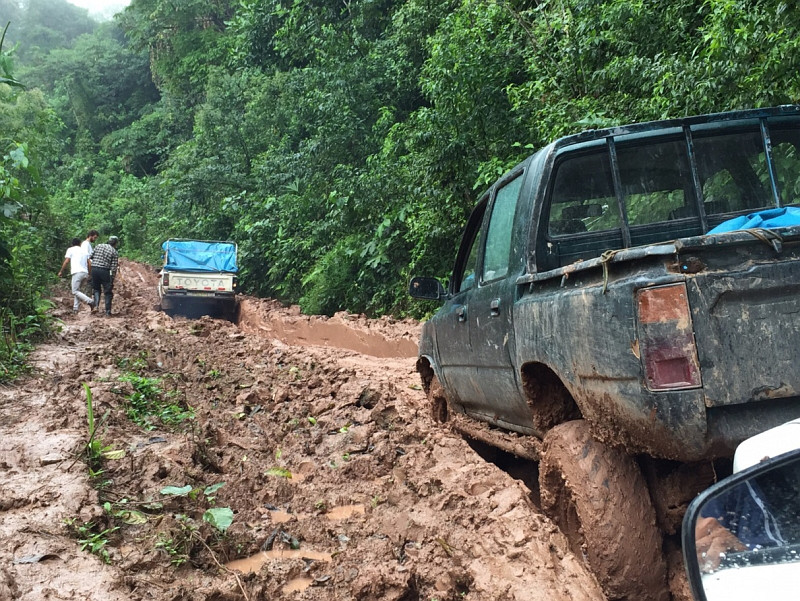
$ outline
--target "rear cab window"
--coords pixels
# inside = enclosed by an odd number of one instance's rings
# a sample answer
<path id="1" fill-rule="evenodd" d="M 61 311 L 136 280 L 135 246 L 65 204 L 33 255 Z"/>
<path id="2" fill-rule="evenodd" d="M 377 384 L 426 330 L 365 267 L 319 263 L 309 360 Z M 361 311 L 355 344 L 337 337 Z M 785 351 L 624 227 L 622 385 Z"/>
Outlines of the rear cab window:
<path id="1" fill-rule="evenodd" d="M 600 256 L 604 251 L 658 243 L 682 237 L 701 235 L 727 219 L 760 210 L 797 204 L 800 200 L 800 121 L 796 118 L 790 122 L 749 119 L 745 124 L 704 124 L 695 128 L 677 127 L 632 135 L 625 133 L 582 148 L 561 150 L 555 158 L 551 180 L 542 214 L 546 222 L 542 229 L 546 242 L 542 268 L 549 269 Z"/>

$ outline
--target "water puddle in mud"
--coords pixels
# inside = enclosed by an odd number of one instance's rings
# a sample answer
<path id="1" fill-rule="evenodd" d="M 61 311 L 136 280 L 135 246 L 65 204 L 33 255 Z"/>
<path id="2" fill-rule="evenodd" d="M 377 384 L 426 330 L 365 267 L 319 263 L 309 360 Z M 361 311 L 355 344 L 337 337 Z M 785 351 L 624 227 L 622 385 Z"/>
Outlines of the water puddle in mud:
<path id="1" fill-rule="evenodd" d="M 244 573 L 257 573 L 265 563 L 271 560 L 306 559 L 321 561 L 331 561 L 331 553 L 308 550 L 282 549 L 274 549 L 267 551 L 262 551 L 253 556 L 232 561 L 226 564 L 226 567 L 231 570 L 238 570 Z"/>
<path id="2" fill-rule="evenodd" d="M 234 321 L 242 332 L 280 341 L 284 344 L 295 346 L 320 346 L 351 350 L 355 352 L 382 358 L 416 358 L 418 345 L 416 335 L 398 338 L 389 338 L 377 331 L 371 331 L 362 324 L 352 318 L 337 316 L 323 320 L 297 314 L 289 316 L 281 314 L 274 315 L 268 310 L 260 310 L 257 303 L 243 299 L 238 303 L 239 313 Z"/>
<path id="3" fill-rule="evenodd" d="M 272 510 L 270 513 L 271 521 L 274 523 L 285 523 L 290 521 L 294 517 L 293 514 L 283 510 Z"/>
<path id="4" fill-rule="evenodd" d="M 365 513 L 365 509 L 364 505 L 358 504 L 353 505 L 349 505 L 336 507 L 332 508 L 326 513 L 326 517 L 330 520 L 334 521 L 347 519 L 355 515 L 362 515 Z"/>
<path id="5" fill-rule="evenodd" d="M 289 580 L 282 590 L 283 593 L 287 593 L 300 592 L 305 590 L 313 584 L 313 580 L 310 578 L 304 577 L 300 577 Z"/>

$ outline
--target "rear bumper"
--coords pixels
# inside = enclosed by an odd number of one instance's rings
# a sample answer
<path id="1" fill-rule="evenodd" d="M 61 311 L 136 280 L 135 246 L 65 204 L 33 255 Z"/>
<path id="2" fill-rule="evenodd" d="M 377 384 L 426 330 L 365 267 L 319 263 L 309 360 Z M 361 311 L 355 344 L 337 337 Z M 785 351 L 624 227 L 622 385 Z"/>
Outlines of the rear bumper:
<path id="1" fill-rule="evenodd" d="M 800 397 L 794 397 L 712 408 L 707 409 L 707 421 L 708 429 L 706 442 L 708 454 L 714 456 L 732 456 L 738 444 L 747 439 L 779 425 L 800 417 Z"/>
<path id="2" fill-rule="evenodd" d="M 638 395 L 612 385 L 601 394 L 596 386 L 592 392 L 581 391 L 575 398 L 585 417 L 592 423 L 596 436 L 612 444 L 621 446 L 631 453 L 681 461 L 693 461 L 732 456 L 738 444 L 750 437 L 800 416 L 800 396 L 715 407 L 705 407 L 702 389 L 647 394 L 641 387 Z M 632 381 L 628 385 L 633 389 L 638 384 Z"/>
<path id="3" fill-rule="evenodd" d="M 212 300 L 229 301 L 235 300 L 235 292 L 221 291 L 198 291 L 181 289 L 181 290 L 170 289 L 162 291 L 162 298 L 187 299 L 185 298 Z"/>

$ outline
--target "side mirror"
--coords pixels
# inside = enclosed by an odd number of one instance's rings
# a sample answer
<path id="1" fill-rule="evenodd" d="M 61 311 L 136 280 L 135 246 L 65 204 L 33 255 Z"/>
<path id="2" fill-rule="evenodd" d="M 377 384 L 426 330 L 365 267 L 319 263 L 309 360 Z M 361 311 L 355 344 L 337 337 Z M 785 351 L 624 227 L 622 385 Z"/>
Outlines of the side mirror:
<path id="1" fill-rule="evenodd" d="M 409 284 L 409 293 L 411 297 L 426 300 L 442 300 L 447 298 L 447 292 L 440 282 L 436 278 L 426 277 L 413 277 Z"/>
<path id="2" fill-rule="evenodd" d="M 719 482 L 702 493 L 691 503 L 684 518 L 682 533 L 684 562 L 694 598 L 698 601 L 720 601 L 764 599 L 781 601 L 798 598 L 797 584 L 800 580 L 800 448 L 766 460 Z"/>

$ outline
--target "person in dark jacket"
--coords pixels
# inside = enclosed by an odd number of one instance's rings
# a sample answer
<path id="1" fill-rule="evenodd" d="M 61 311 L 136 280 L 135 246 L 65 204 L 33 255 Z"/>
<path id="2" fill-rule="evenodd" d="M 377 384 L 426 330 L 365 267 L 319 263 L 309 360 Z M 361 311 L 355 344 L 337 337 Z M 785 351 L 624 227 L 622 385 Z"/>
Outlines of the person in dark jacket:
<path id="1" fill-rule="evenodd" d="M 91 273 L 95 307 L 99 307 L 101 288 L 104 294 L 105 304 L 105 315 L 110 317 L 113 295 L 113 284 L 119 268 L 119 261 L 117 249 L 119 242 L 118 236 L 110 236 L 107 243 L 97 244 L 90 255 L 92 269 Z"/>

